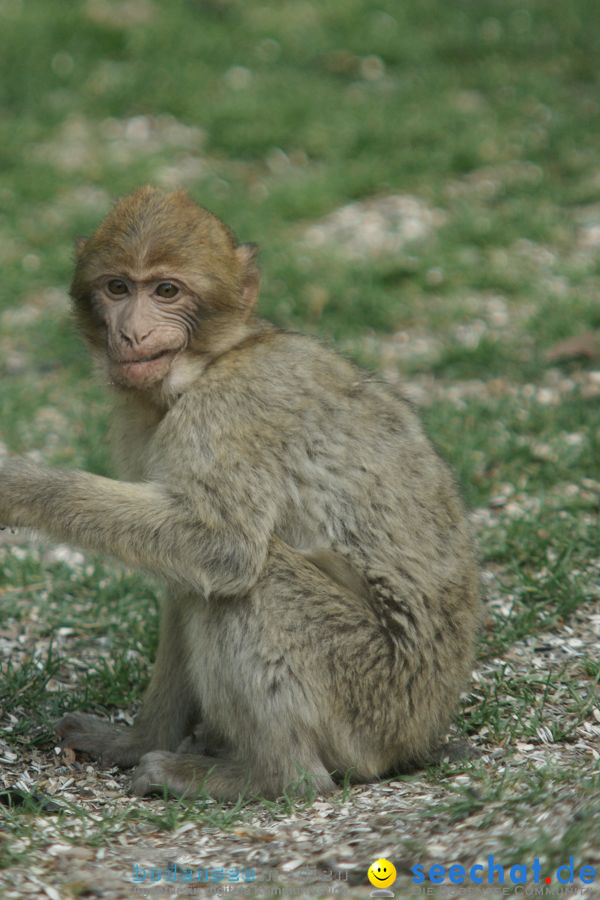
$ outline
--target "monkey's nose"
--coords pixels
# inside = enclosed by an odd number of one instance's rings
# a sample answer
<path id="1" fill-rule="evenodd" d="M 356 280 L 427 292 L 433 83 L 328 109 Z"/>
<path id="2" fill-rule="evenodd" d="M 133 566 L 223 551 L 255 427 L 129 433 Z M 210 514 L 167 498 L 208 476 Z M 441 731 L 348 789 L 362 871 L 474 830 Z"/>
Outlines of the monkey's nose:
<path id="1" fill-rule="evenodd" d="M 130 347 L 139 346 L 153 333 L 154 329 L 153 329 L 141 334 L 135 330 L 131 330 L 129 333 L 120 328 L 119 334 L 122 340 Z"/>

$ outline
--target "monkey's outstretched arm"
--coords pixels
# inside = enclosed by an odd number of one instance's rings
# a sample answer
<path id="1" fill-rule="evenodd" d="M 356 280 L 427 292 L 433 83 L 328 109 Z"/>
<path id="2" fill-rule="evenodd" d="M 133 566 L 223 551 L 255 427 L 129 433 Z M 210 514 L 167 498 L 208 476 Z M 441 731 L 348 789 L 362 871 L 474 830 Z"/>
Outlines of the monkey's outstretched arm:
<path id="1" fill-rule="evenodd" d="M 231 513 L 222 506 L 206 502 L 207 492 L 179 491 L 157 482 L 123 482 L 84 472 L 48 468 L 17 457 L 0 463 L 0 521 L 2 525 L 27 527 L 45 532 L 55 540 L 70 542 L 93 551 L 110 554 L 130 565 L 145 568 L 202 593 L 239 594 L 252 586 L 263 567 L 267 555 L 272 521 L 267 502 L 251 528 L 241 528 L 235 514 L 235 491 L 223 497 Z M 243 497 L 238 497 L 239 504 L 247 508 Z"/>

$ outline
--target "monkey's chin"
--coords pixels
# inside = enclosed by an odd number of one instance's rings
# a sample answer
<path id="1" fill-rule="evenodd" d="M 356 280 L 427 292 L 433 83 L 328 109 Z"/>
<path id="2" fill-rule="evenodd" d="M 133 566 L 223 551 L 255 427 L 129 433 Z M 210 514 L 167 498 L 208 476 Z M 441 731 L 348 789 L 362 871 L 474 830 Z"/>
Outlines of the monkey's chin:
<path id="1" fill-rule="evenodd" d="M 143 389 L 156 384 L 163 380 L 169 372 L 177 352 L 171 352 L 155 359 L 143 361 L 112 363 L 111 374 L 115 382 L 125 387 Z"/>

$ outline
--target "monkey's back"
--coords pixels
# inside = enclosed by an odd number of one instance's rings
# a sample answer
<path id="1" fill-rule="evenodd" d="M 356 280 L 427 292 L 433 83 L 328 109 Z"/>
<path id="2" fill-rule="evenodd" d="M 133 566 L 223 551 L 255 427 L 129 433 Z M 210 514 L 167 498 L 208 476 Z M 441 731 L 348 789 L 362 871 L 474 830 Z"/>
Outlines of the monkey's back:
<path id="1" fill-rule="evenodd" d="M 449 560 L 462 547 L 466 553 L 470 543 L 463 509 L 450 471 L 434 450 L 419 421 L 418 415 L 399 389 L 363 371 L 314 339 L 301 335 L 268 330 L 216 360 L 199 381 L 192 395 L 202 414 L 203 443 L 215 452 L 220 445 L 224 452 L 243 441 L 244 451 L 255 456 L 258 468 L 267 469 L 284 490 L 287 501 L 278 521 L 281 537 L 299 549 L 314 549 L 316 539 L 365 554 L 375 564 L 409 567 L 416 576 L 420 569 L 424 578 L 447 575 Z M 205 407 L 203 397 L 211 398 Z"/>

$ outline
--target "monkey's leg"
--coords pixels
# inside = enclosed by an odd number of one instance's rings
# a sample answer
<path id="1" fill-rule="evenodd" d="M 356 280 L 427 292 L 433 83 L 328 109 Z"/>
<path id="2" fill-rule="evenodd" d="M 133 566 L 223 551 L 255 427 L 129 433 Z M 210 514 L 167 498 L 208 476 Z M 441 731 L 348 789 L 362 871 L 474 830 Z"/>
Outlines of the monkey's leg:
<path id="1" fill-rule="evenodd" d="M 275 541 L 260 580 L 245 597 L 213 598 L 198 606 L 196 618 L 191 620 L 187 633 L 190 656 L 190 675 L 197 687 L 209 738 L 207 748 L 186 741 L 179 754 L 153 751 L 142 758 L 134 774 L 132 789 L 136 795 L 167 792 L 182 796 L 194 796 L 205 792 L 223 801 L 243 796 L 278 797 L 288 790 L 325 792 L 335 787 L 329 771 L 336 768 L 328 732 L 338 733 L 339 714 L 331 674 L 327 629 L 332 617 L 354 631 L 353 615 L 364 620 L 364 601 L 350 593 L 297 553 Z M 353 679 L 344 663 L 344 677 Z M 212 740 L 223 749 L 213 750 Z M 353 723 L 347 723 L 346 732 L 351 732 Z M 347 756 L 339 756 L 341 765 Z"/>
<path id="2" fill-rule="evenodd" d="M 273 799 L 288 791 L 302 796 L 312 792 L 326 793 L 335 788 L 334 782 L 323 765 L 316 760 L 309 768 L 292 767 L 284 760 L 270 772 L 249 768 L 247 764 L 238 760 L 192 754 L 178 754 L 161 751 L 146 753 L 135 770 L 131 790 L 137 796 L 166 793 L 182 797 L 193 797 L 206 794 L 222 801 L 234 801 L 241 797 L 248 799 L 263 797 Z"/>
<path id="3" fill-rule="evenodd" d="M 148 753 L 134 772 L 133 791 L 139 795 L 164 791 L 192 797 L 204 791 L 222 801 L 244 796 L 279 796 L 303 780 L 322 792 L 333 788 L 332 776 L 350 772 L 354 781 L 369 781 L 427 758 L 428 752 L 443 733 L 462 682 L 462 661 L 456 659 L 455 643 L 442 641 L 442 614 L 434 610 L 420 618 L 419 598 L 407 593 L 384 598 L 396 616 L 391 625 L 383 619 L 372 595 L 359 597 L 360 582 L 319 559 L 319 567 L 275 538 L 259 579 L 247 594 L 237 597 L 213 597 L 199 603 L 187 629 L 190 670 L 208 731 L 226 744 L 223 753 Z"/>
<path id="4" fill-rule="evenodd" d="M 246 692 L 250 682 L 242 672 L 240 676 L 240 691 L 231 693 L 229 701 L 222 708 L 223 715 L 216 728 L 200 725 L 193 736 L 184 740 L 176 753 L 160 751 L 146 753 L 135 770 L 132 785 L 132 792 L 139 796 L 168 793 L 178 796 L 191 797 L 206 794 L 225 801 L 256 797 L 276 798 L 288 790 L 303 794 L 312 790 L 322 794 L 334 788 L 334 783 L 322 762 L 312 740 L 300 735 L 287 702 L 274 710 L 269 697 Z M 273 688 L 267 687 L 267 695 Z"/>
<path id="5" fill-rule="evenodd" d="M 144 754 L 152 750 L 175 750 L 200 716 L 196 700 L 190 689 L 186 669 L 186 656 L 183 641 L 186 626 L 184 601 L 171 597 L 163 607 L 158 652 L 150 682 L 145 695 L 141 710 L 132 727 L 121 727 L 95 716 L 84 713 L 66 714 L 55 726 L 57 734 L 61 739 L 62 746 L 88 753 L 105 765 L 131 766 L 137 763 Z"/>

